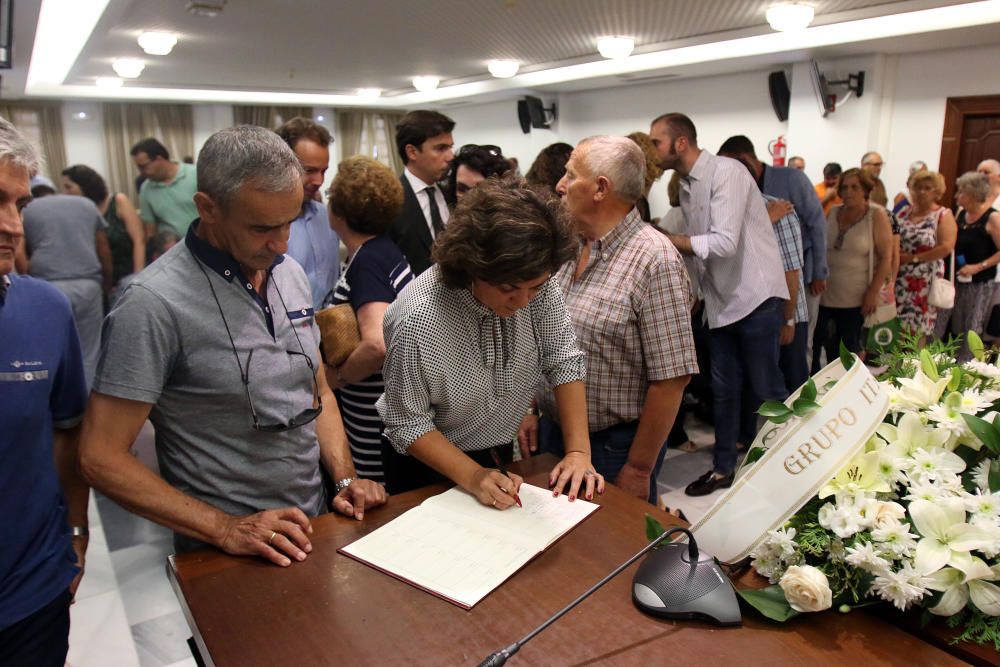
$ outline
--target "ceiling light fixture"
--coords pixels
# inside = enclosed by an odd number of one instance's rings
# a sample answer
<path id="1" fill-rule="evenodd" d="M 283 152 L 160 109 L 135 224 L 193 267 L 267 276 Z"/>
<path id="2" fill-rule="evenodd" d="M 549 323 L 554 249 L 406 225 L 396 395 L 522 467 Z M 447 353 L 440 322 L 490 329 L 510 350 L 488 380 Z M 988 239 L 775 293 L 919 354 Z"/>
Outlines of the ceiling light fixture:
<path id="1" fill-rule="evenodd" d="M 138 44 L 147 54 L 154 55 L 166 55 L 170 53 L 177 42 L 177 38 L 173 33 L 158 31 L 148 31 L 141 34 L 138 38 Z"/>
<path id="2" fill-rule="evenodd" d="M 191 0 L 186 5 L 186 10 L 194 15 L 213 18 L 223 11 L 226 4 L 226 0 Z"/>
<path id="3" fill-rule="evenodd" d="M 794 2 L 771 6 L 766 11 L 766 18 L 771 27 L 776 31 L 783 32 L 802 30 L 808 27 L 814 19 L 815 9 L 810 5 Z"/>
<path id="4" fill-rule="evenodd" d="M 364 98 L 377 98 L 381 96 L 382 92 L 381 88 L 359 88 L 357 91 L 357 96 Z"/>
<path id="5" fill-rule="evenodd" d="M 102 88 L 119 88 L 123 86 L 123 79 L 116 77 L 98 77 L 95 82 L 95 86 Z"/>
<path id="6" fill-rule="evenodd" d="M 326 119 L 324 115 L 320 114 L 315 116 L 315 121 L 318 122 L 324 122 Z"/>
<path id="7" fill-rule="evenodd" d="M 421 92 L 429 92 L 435 90 L 438 86 L 440 82 L 440 78 L 435 76 L 416 76 L 412 78 L 412 83 L 415 89 Z"/>
<path id="8" fill-rule="evenodd" d="M 492 60 L 488 62 L 488 69 L 491 75 L 497 78 L 509 78 L 515 76 L 519 69 L 519 63 L 514 60 Z"/>
<path id="9" fill-rule="evenodd" d="M 144 69 L 144 61 L 133 58 L 120 58 L 113 61 L 112 66 L 114 70 L 120 77 L 130 79 L 139 77 Z"/>
<path id="10" fill-rule="evenodd" d="M 629 37 L 623 37 L 616 36 L 612 37 L 603 37 L 598 40 L 598 51 L 604 58 L 613 59 L 623 59 L 628 57 L 634 48 L 634 40 Z"/>
<path id="11" fill-rule="evenodd" d="M 76 120 L 85 120 L 88 118 L 88 114 L 83 111 L 79 111 L 72 114 L 72 118 Z"/>

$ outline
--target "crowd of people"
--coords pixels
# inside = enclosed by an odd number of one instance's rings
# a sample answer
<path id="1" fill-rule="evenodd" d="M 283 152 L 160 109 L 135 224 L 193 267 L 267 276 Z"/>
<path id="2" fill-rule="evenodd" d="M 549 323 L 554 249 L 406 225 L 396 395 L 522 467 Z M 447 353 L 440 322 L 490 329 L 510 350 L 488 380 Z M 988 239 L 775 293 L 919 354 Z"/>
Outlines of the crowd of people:
<path id="1" fill-rule="evenodd" d="M 130 154 L 143 180 L 138 207 L 85 164 L 63 170 L 60 194 L 29 189 L 39 170 L 37 154 L 11 124 L 0 121 L 0 423 L 18 436 L 3 439 L 5 469 L 1 471 L 0 642 L 9 656 L 65 658 L 68 608 L 86 560 L 88 484 L 129 510 L 174 530 L 177 551 L 211 547 L 288 566 L 311 553 L 311 518 L 330 510 L 359 520 L 394 494 L 443 480 L 454 482 L 486 505 L 503 511 L 515 505 L 521 477 L 501 472 L 501 462 L 548 452 L 558 459 L 548 479 L 552 493 L 592 499 L 609 484 L 654 503 L 667 444 L 684 446 L 685 395 L 703 401 L 716 431 L 712 466 L 685 488 L 689 496 L 705 495 L 732 485 L 741 449 L 755 436 L 760 402 L 784 399 L 841 346 L 863 354 L 867 315 L 894 302 L 902 328 L 923 339 L 986 329 L 1000 256 L 1000 164 L 990 159 L 956 181 L 958 216 L 940 204 L 946 183 L 923 164 L 914 164 L 906 188 L 889 206 L 879 153 L 865 153 L 856 169 L 826 164 L 821 184 L 808 181 L 801 157 L 788 167 L 767 166 L 746 136 L 732 135 L 715 154 L 701 147 L 693 119 L 674 111 L 652 119 L 646 131 L 546 146 L 522 178 L 517 162 L 495 145 L 453 146 L 454 121 L 439 112 L 419 110 L 399 121 L 395 138 L 402 174 L 367 156 L 347 156 L 326 193 L 320 192 L 330 160 L 330 133 L 308 118 L 293 118 L 274 131 L 249 125 L 220 130 L 206 141 L 195 165 L 175 161 L 155 137 L 136 143 Z M 331 364 L 315 316 L 326 308 L 350 304 L 360 343 Z M 147 419 L 154 427 L 159 474 L 140 463 L 129 450 Z M 652 217 L 647 196 L 666 171 L 671 209 L 661 220 Z M 934 303 L 931 285 L 947 278 L 958 285 L 953 305 Z"/>

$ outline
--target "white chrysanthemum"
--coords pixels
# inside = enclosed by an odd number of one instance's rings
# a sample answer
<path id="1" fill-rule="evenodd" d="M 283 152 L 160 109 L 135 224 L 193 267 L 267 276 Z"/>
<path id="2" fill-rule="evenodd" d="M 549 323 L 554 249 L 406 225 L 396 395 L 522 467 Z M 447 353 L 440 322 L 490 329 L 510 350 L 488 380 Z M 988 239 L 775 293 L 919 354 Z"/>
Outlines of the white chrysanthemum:
<path id="1" fill-rule="evenodd" d="M 989 487 L 989 476 L 991 461 L 990 459 L 985 459 L 976 465 L 972 472 L 972 478 L 977 487 L 981 491 L 986 491 Z"/>
<path id="2" fill-rule="evenodd" d="M 907 564 L 897 572 L 889 571 L 877 575 L 871 587 L 871 591 L 876 593 L 883 599 L 890 602 L 899 609 L 905 611 L 908 607 L 928 593 L 924 577 L 914 570 L 911 565 Z"/>
<path id="3" fill-rule="evenodd" d="M 965 462 L 961 457 L 949 451 L 942 449 L 933 450 L 925 449 L 918 449 L 913 452 L 907 465 L 909 478 L 918 481 L 928 481 L 943 480 L 947 477 L 961 473 L 965 468 Z"/>
<path id="4" fill-rule="evenodd" d="M 860 544 L 847 548 L 846 562 L 853 566 L 875 574 L 881 574 L 889 571 L 891 565 L 889 561 L 882 557 L 872 542 L 865 542 Z"/>
<path id="5" fill-rule="evenodd" d="M 859 511 L 854 506 L 826 503 L 820 510 L 818 514 L 818 521 L 823 528 L 833 531 L 839 537 L 846 538 L 851 536 L 863 529 L 863 520 Z"/>
<path id="6" fill-rule="evenodd" d="M 917 535 L 909 532 L 909 524 L 901 523 L 870 531 L 872 539 L 879 546 L 881 553 L 892 554 L 894 559 L 909 557 L 917 545 Z"/>
<path id="7" fill-rule="evenodd" d="M 796 552 L 797 544 L 793 541 L 797 530 L 794 528 L 779 528 L 768 533 L 769 536 L 768 541 L 779 551 L 782 558 L 786 558 Z"/>
<path id="8" fill-rule="evenodd" d="M 969 389 L 962 393 L 962 398 L 959 408 L 963 414 L 977 415 L 991 406 L 993 401 L 988 399 L 982 392 L 974 389 Z"/>
<path id="9" fill-rule="evenodd" d="M 907 489 L 908 493 L 904 497 L 905 500 L 912 502 L 918 500 L 926 500 L 930 502 L 937 502 L 941 500 L 959 495 L 961 489 L 956 490 L 953 485 L 937 483 L 927 480 L 916 480 L 911 478 Z"/>
<path id="10" fill-rule="evenodd" d="M 965 509 L 974 519 L 978 517 L 990 520 L 995 523 L 1000 517 L 1000 493 L 984 493 L 978 491 L 974 494 L 965 493 L 963 497 Z"/>
<path id="11" fill-rule="evenodd" d="M 964 436 L 970 432 L 963 416 L 963 412 L 960 407 L 954 407 L 943 404 L 936 404 L 929 407 L 925 413 L 930 420 L 935 422 L 937 429 L 947 431 L 950 439 L 954 440 Z"/>
<path id="12" fill-rule="evenodd" d="M 963 369 L 971 372 L 983 377 L 1000 380 L 1000 368 L 993 364 L 989 364 L 978 360 L 972 360 L 963 364 Z"/>

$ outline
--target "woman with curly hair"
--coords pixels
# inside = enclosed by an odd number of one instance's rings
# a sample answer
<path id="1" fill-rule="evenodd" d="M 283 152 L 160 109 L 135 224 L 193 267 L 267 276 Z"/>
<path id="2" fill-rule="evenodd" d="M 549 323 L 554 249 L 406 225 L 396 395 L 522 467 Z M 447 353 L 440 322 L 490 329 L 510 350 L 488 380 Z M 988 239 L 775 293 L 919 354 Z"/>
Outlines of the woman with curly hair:
<path id="1" fill-rule="evenodd" d="M 581 492 L 589 498 L 604 490 L 603 478 L 594 471 L 591 461 L 584 385 L 585 364 L 554 273 L 576 255 L 577 241 L 569 222 L 561 215 L 558 202 L 544 199 L 518 178 L 486 179 L 462 198 L 432 251 L 436 265 L 415 279 L 386 313 L 385 393 L 376 404 L 384 423 L 383 455 L 388 491 L 394 494 L 450 478 L 484 504 L 502 510 L 514 506 L 521 479 L 516 475 L 507 476 L 494 469 L 493 456 L 511 461 L 514 439 L 543 375 L 553 387 L 564 433 L 566 455 L 550 473 L 549 482 L 557 494 L 565 490 L 572 500 Z"/>
<path id="2" fill-rule="evenodd" d="M 566 172 L 566 165 L 573 150 L 573 146 L 562 142 L 557 142 L 550 145 L 541 150 L 525 176 L 528 185 L 544 196 L 550 198 L 557 198 L 555 191 L 556 186 Z"/>
<path id="3" fill-rule="evenodd" d="M 659 160 L 657 151 L 649 135 L 644 132 L 636 131 L 626 136 L 641 148 L 645 157 L 645 169 L 643 195 L 636 201 L 636 206 L 643 221 L 655 224 L 657 220 L 652 219 L 648 198 L 652 185 L 664 174 L 664 169 L 659 166 Z"/>
<path id="4" fill-rule="evenodd" d="M 930 286 L 935 277 L 944 277 L 944 259 L 950 255 L 955 246 L 957 231 L 955 219 L 950 210 L 939 205 L 938 201 L 945 189 L 944 178 L 936 172 L 921 170 L 912 174 L 907 181 L 910 205 L 903 208 L 897 216 L 901 230 L 899 268 L 895 290 L 898 311 L 902 327 L 917 336 L 926 337 L 934 332 L 937 318 L 937 308 L 929 303 Z"/>
<path id="5" fill-rule="evenodd" d="M 384 483 L 381 454 L 381 435 L 383 426 L 374 404 L 384 390 L 382 371 L 385 354 L 383 319 L 387 309 L 413 277 L 405 257 L 386 233 L 402 207 L 404 197 L 401 182 L 388 167 L 370 157 L 354 156 L 342 161 L 329 191 L 329 223 L 348 249 L 347 265 L 327 301 L 333 304 L 350 303 L 356 315 L 361 336 L 361 343 L 338 367 L 327 367 L 326 377 L 337 398 L 357 473 L 362 478 Z"/>

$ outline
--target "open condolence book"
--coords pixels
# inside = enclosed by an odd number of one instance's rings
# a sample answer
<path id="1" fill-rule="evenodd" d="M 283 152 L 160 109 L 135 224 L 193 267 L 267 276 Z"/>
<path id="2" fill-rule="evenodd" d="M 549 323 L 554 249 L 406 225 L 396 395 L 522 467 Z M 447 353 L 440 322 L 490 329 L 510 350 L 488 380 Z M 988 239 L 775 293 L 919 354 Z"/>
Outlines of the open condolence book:
<path id="1" fill-rule="evenodd" d="M 599 508 L 596 504 L 578 499 L 570 503 L 566 495 L 552 496 L 553 492 L 523 483 L 518 494 L 524 507 L 514 507 L 502 512 L 481 504 L 471 495 L 457 487 L 433 497 L 362 538 L 340 549 L 341 553 L 466 609 L 470 609 L 522 567 Z"/>

